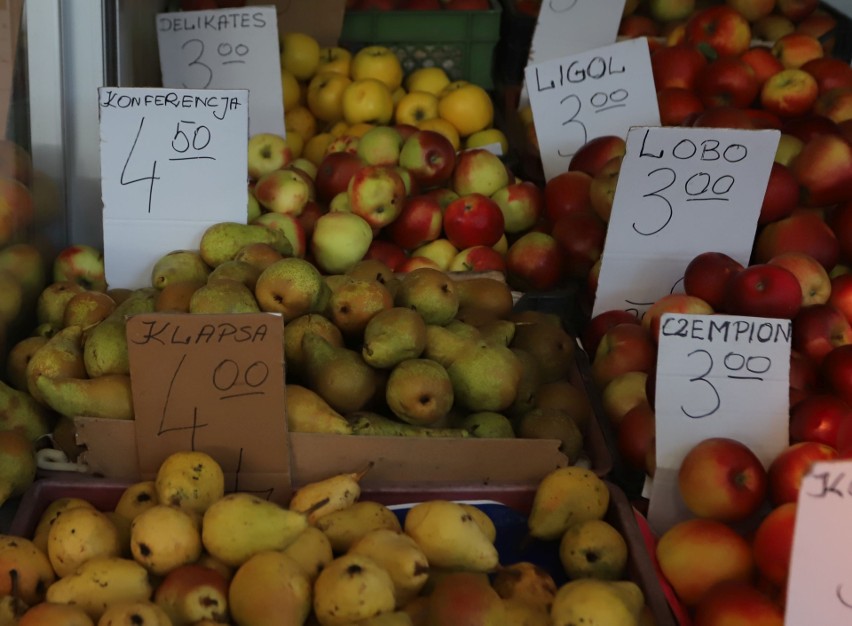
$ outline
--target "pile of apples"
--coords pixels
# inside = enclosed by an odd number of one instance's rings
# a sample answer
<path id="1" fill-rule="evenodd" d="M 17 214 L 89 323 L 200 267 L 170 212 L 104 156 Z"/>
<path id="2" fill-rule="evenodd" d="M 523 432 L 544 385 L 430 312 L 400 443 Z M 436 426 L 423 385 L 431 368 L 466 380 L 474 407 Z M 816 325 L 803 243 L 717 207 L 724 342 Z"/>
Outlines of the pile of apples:
<path id="1" fill-rule="evenodd" d="M 337 474 L 299 487 L 284 506 L 247 492 L 225 493 L 223 469 L 204 452 L 176 452 L 163 461 L 154 480 L 131 484 L 118 493 L 112 507 L 101 511 L 83 497 L 64 497 L 47 504 L 30 538 L 0 535 L 0 619 L 3 624 L 101 626 L 122 624 L 270 626 L 312 624 L 323 626 L 517 624 L 542 625 L 583 622 L 630 626 L 651 618 L 642 587 L 627 578 L 628 547 L 618 528 L 606 520 L 611 517 L 610 486 L 588 470 L 562 467 L 545 476 L 535 490 L 525 524 L 527 548 L 546 547 L 559 555 L 553 573 L 524 557 L 528 552 L 505 535 L 500 541 L 518 556 L 506 558 L 495 545 L 507 522 L 498 527 L 485 508 L 450 500 L 427 498 L 398 514 L 383 503 L 362 496 L 360 481 L 366 471 Z"/>

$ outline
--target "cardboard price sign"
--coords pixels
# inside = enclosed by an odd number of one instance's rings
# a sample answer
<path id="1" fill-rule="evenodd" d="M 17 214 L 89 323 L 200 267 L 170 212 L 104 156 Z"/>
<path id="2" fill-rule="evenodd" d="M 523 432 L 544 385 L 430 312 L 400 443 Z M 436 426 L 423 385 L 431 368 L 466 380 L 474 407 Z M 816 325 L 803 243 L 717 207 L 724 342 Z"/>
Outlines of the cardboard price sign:
<path id="1" fill-rule="evenodd" d="M 290 495 L 290 456 L 284 404 L 283 322 L 279 315 L 259 313 L 231 315 L 165 314 L 143 314 L 129 317 L 126 328 L 133 385 L 137 449 L 141 476 L 153 475 L 166 457 L 178 450 L 199 450 L 209 454 L 219 462 L 226 473 L 226 490 L 251 492 L 284 503 Z"/>
<path id="2" fill-rule="evenodd" d="M 826 626 L 840 626 L 849 624 L 852 613 L 852 563 L 844 556 L 851 548 L 848 520 L 852 510 L 852 460 L 815 462 L 802 481 L 797 504 L 793 544 L 785 608 L 785 625 L 792 626 L 809 623 L 815 616 L 819 616 L 819 624 Z"/>
<path id="3" fill-rule="evenodd" d="M 627 136 L 627 150 L 621 166 L 605 243 L 593 315 L 612 309 L 627 309 L 640 317 L 659 298 L 670 293 L 682 292 L 681 283 L 684 269 L 697 254 L 707 251 L 724 252 L 746 266 L 750 257 L 758 218 L 780 134 L 777 130 L 742 130 L 699 128 L 638 128 L 631 129 Z"/>
<path id="4" fill-rule="evenodd" d="M 162 81 L 165 87 L 192 89 L 248 89 L 251 94 L 249 131 L 251 135 L 262 133 L 272 133 L 285 136 L 285 129 L 277 19 L 274 6 L 199 11 L 186 11 L 158 14 L 156 22 Z"/>
<path id="5" fill-rule="evenodd" d="M 160 256 L 173 250 L 198 248 L 201 236 L 207 227 L 217 222 L 234 221 L 245 223 L 247 200 L 247 113 L 248 95 L 246 91 L 211 91 L 105 87 L 99 89 L 101 175 L 106 276 L 110 286 L 132 288 L 149 286 L 152 266 Z"/>
<path id="6" fill-rule="evenodd" d="M 565 171 L 577 150 L 590 140 L 603 135 L 625 135 L 630 127 L 636 125 L 660 125 L 659 113 L 650 60 L 648 45 L 646 39 L 634 39 L 575 55 L 528 65 L 524 73 L 535 124 L 545 176 L 548 180 Z"/>
<path id="7" fill-rule="evenodd" d="M 790 320 L 722 315 L 666 314 L 662 315 L 658 343 L 655 402 L 657 470 L 653 482 L 648 520 L 657 531 L 689 516 L 677 491 L 677 471 L 684 457 L 693 446 L 710 437 L 725 437 L 737 440 L 748 446 L 766 466 L 788 445 L 789 373 L 792 325 Z"/>
<path id="8" fill-rule="evenodd" d="M 577 54 L 615 42 L 624 6 L 626 0 L 545 0 L 541 4 L 530 48 L 529 63 L 537 63 L 573 54 Z"/>

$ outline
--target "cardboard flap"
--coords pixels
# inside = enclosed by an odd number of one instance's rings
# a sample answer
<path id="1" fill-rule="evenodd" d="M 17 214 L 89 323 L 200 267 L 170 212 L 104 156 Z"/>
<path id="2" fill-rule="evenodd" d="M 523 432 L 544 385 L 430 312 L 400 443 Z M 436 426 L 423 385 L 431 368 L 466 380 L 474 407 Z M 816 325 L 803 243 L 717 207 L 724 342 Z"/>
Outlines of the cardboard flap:
<path id="1" fill-rule="evenodd" d="M 299 482 L 294 487 L 325 478 L 334 473 L 357 471 L 370 462 L 375 463 L 362 480 L 362 486 L 424 485 L 537 483 L 546 474 L 556 468 L 567 464 L 567 458 L 558 450 L 559 442 L 555 440 L 513 439 L 433 438 L 330 435 L 292 432 L 290 436 L 294 481 Z"/>
<path id="2" fill-rule="evenodd" d="M 88 465 L 90 473 L 117 479 L 139 480 L 139 464 L 136 447 L 136 425 L 134 421 L 115 420 L 87 417 L 74 417 L 77 444 L 86 447 L 85 451 L 80 454 L 79 461 Z"/>

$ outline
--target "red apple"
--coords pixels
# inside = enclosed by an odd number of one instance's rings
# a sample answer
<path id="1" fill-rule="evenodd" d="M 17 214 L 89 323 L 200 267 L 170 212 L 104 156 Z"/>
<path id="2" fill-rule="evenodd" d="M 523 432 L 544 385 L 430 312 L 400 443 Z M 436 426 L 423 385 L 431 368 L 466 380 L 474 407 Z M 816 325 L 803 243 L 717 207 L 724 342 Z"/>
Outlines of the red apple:
<path id="1" fill-rule="evenodd" d="M 606 222 L 609 221 L 617 183 L 620 172 L 623 157 L 615 157 L 604 165 L 598 173 L 592 180 L 589 191 L 589 195 L 591 207 L 600 218 Z"/>
<path id="2" fill-rule="evenodd" d="M 586 276 L 593 265 L 601 256 L 606 235 L 606 225 L 593 210 L 588 209 L 571 211 L 559 217 L 554 223 L 551 233 L 558 243 L 562 254 L 564 276 L 571 278 L 582 278 Z"/>
<path id="3" fill-rule="evenodd" d="M 813 393 L 817 386 L 818 376 L 818 368 L 816 363 L 810 358 L 795 350 L 791 350 L 790 367 L 790 402 L 789 406 L 793 407 L 800 401 Z"/>
<path id="4" fill-rule="evenodd" d="M 785 68 L 799 68 L 807 62 L 823 56 L 824 52 L 821 43 L 816 37 L 798 32 L 794 32 L 784 35 L 774 42 L 771 52 L 777 57 Z"/>
<path id="5" fill-rule="evenodd" d="M 693 120 L 692 127 L 730 128 L 748 130 L 756 128 L 754 122 L 748 113 L 742 109 L 730 106 L 722 106 L 706 109 Z"/>
<path id="6" fill-rule="evenodd" d="M 774 506 L 797 501 L 802 480 L 814 462 L 838 458 L 838 451 L 834 448 L 823 443 L 813 442 L 797 442 L 782 450 L 770 464 L 768 471 L 768 491 L 770 500 Z"/>
<path id="7" fill-rule="evenodd" d="M 656 435 L 655 412 L 647 401 L 643 401 L 630 409 L 622 416 L 617 428 L 616 437 L 616 447 L 621 459 L 633 469 L 648 473 L 647 460 L 648 454 L 655 440 Z"/>
<path id="8" fill-rule="evenodd" d="M 443 215 L 441 207 L 433 196 L 425 195 L 418 195 L 405 198 L 401 214 L 386 229 L 388 237 L 401 248 L 411 250 L 440 237 L 442 230 Z"/>
<path id="9" fill-rule="evenodd" d="M 724 307 L 725 286 L 730 276 L 744 269 L 743 265 L 728 255 L 720 252 L 709 251 L 700 254 L 693 258 L 685 269 L 683 286 L 686 294 L 699 298 L 705 302 L 715 311 L 722 311 Z"/>
<path id="10" fill-rule="evenodd" d="M 433 259 L 421 256 L 413 256 L 407 258 L 396 267 L 395 272 L 402 273 L 407 273 L 419 268 L 425 267 L 442 270 L 441 266 L 435 261 Z"/>
<path id="11" fill-rule="evenodd" d="M 505 232 L 511 234 L 521 233 L 530 229 L 538 222 L 543 212 L 544 201 L 542 192 L 539 186 L 529 181 L 522 181 L 509 184 L 495 192 L 491 197 L 498 205 L 503 213 Z"/>
<path id="12" fill-rule="evenodd" d="M 816 393 L 801 400 L 790 409 L 790 442 L 802 442 L 806 441 L 821 443 L 836 448 L 838 430 L 841 423 L 847 420 L 852 420 L 852 407 L 833 394 L 827 393 Z"/>
<path id="13" fill-rule="evenodd" d="M 658 91 L 665 88 L 680 88 L 692 91 L 695 87 L 698 76 L 703 67 L 707 65 L 707 58 L 695 46 L 682 44 L 671 46 L 665 46 L 658 49 L 651 54 L 651 62 L 655 86 Z"/>
<path id="14" fill-rule="evenodd" d="M 829 118 L 817 113 L 811 112 L 799 116 L 786 119 L 781 129 L 784 134 L 794 136 L 802 142 L 806 143 L 815 136 L 826 134 L 839 135 L 840 131 L 839 126 Z"/>
<path id="15" fill-rule="evenodd" d="M 753 46 L 738 57 L 751 67 L 755 75 L 758 85 L 762 87 L 768 79 L 779 72 L 784 69 L 783 66 L 777 58 L 773 56 L 768 48 L 761 46 Z"/>
<path id="16" fill-rule="evenodd" d="M 352 213 L 362 218 L 374 229 L 381 228 L 393 222 L 401 212 L 406 194 L 405 186 L 402 179 L 393 167 L 378 165 L 364 166 L 356 172 L 349 181 L 348 190 L 349 203 Z"/>
<path id="17" fill-rule="evenodd" d="M 725 287 L 724 310 L 731 314 L 761 317 L 783 318 L 790 319 L 794 318 L 801 308 L 802 297 L 801 288 L 797 279 L 790 271 L 782 267 L 766 264 L 757 264 L 748 267 L 730 277 Z"/>
<path id="18" fill-rule="evenodd" d="M 753 128 L 758 130 L 765 129 L 780 129 L 782 126 L 782 121 L 776 114 L 764 109 L 758 108 L 749 108 L 742 111 L 750 118 Z"/>
<path id="19" fill-rule="evenodd" d="M 739 521 L 747 518 L 757 512 L 765 498 L 767 486 L 767 473 L 760 460 L 752 450 L 742 442 L 727 437 L 712 437 L 704 440 L 693 446 L 685 455 L 678 470 L 678 483 L 679 491 L 688 509 L 698 517 L 726 522 Z"/>
<path id="20" fill-rule="evenodd" d="M 451 189 L 461 196 L 478 193 L 489 197 L 501 188 L 512 182 L 509 171 L 499 157 L 482 148 L 476 148 L 463 151 L 458 154 L 451 178 Z"/>
<path id="21" fill-rule="evenodd" d="M 840 274 L 831 278 L 831 291 L 828 303 L 841 312 L 850 324 L 852 324 L 852 274 Z"/>
<path id="22" fill-rule="evenodd" d="M 398 267 L 408 258 L 405 252 L 401 247 L 394 243 L 374 238 L 365 254 L 364 259 L 374 259 L 380 261 L 386 265 L 393 271 L 398 271 Z"/>
<path id="23" fill-rule="evenodd" d="M 662 534 L 656 546 L 656 556 L 663 575 L 673 588 L 680 600 L 688 607 L 694 607 L 706 593 L 717 584 L 727 581 L 750 581 L 754 571 L 754 561 L 750 546 L 747 540 L 725 523 L 707 519 L 696 518 L 676 524 Z"/>
<path id="24" fill-rule="evenodd" d="M 347 190 L 349 182 L 353 175 L 367 165 L 355 154 L 344 152 L 334 152 L 324 156 L 318 167 L 315 179 L 315 185 L 317 198 L 324 203 L 328 203 L 338 194 Z"/>
<path id="25" fill-rule="evenodd" d="M 821 43 L 826 54 L 832 54 L 836 42 L 836 38 L 839 23 L 838 19 L 828 11 L 820 7 L 800 21 L 796 26 L 796 32 L 807 34 L 816 37 Z"/>
<path id="26" fill-rule="evenodd" d="M 788 217 L 769 223 L 762 227 L 756 238 L 753 253 L 753 260 L 758 263 L 765 263 L 771 258 L 783 253 L 792 251 L 806 253 L 821 263 L 828 272 L 836 265 L 839 254 L 839 244 L 832 230 L 819 214 L 809 211 L 796 211 Z"/>
<path id="27" fill-rule="evenodd" d="M 803 20 L 815 11 L 819 5 L 819 0 L 777 0 L 776 8 L 778 13 L 794 22 L 799 22 Z"/>
<path id="28" fill-rule="evenodd" d="M 428 130 L 420 130 L 410 135 L 404 142 L 399 157 L 399 165 L 409 170 L 416 181 L 423 189 L 442 185 L 449 181 L 456 163 L 456 154 L 450 141 L 443 135 L 437 132 Z"/>
<path id="29" fill-rule="evenodd" d="M 783 626 L 783 609 L 767 595 L 747 581 L 727 581 L 714 586 L 703 595 L 695 608 L 692 626 L 730 626 L 734 624 L 740 624 L 752 626 Z"/>
<path id="30" fill-rule="evenodd" d="M 666 313 L 704 314 L 708 315 L 714 313 L 713 308 L 705 301 L 698 297 L 686 294 L 668 294 L 657 299 L 645 313 L 642 319 L 642 325 L 649 330 L 655 341 L 658 339 L 660 330 L 660 319 Z"/>
<path id="31" fill-rule="evenodd" d="M 820 94 L 824 93 L 832 89 L 841 87 L 852 88 L 852 67 L 844 61 L 838 58 L 824 56 L 810 60 L 801 66 L 801 69 L 809 73 L 816 80 Z"/>
<path id="32" fill-rule="evenodd" d="M 448 205 L 443 216 L 443 227 L 446 237 L 458 249 L 462 249 L 477 246 L 492 246 L 497 243 L 504 231 L 504 219 L 503 214 L 498 205 L 488 197 L 478 193 L 473 193 L 462 196 Z"/>
<path id="33" fill-rule="evenodd" d="M 84 244 L 78 244 L 65 247 L 59 252 L 54 260 L 52 268 L 53 282 L 73 282 L 89 290 L 105 291 L 107 287 L 105 276 L 104 257 L 102 252 L 95 247 Z"/>
<path id="34" fill-rule="evenodd" d="M 809 111 L 818 98 L 818 87 L 814 78 L 804 70 L 792 68 L 782 70 L 767 79 L 760 92 L 760 101 L 762 108 L 783 118 L 800 116 Z"/>
<path id="35" fill-rule="evenodd" d="M 785 252 L 771 258 L 767 263 L 780 266 L 791 271 L 796 277 L 802 287 L 802 306 L 806 307 L 816 304 L 825 304 L 829 299 L 831 292 L 831 281 L 827 271 L 818 261 L 808 254 L 801 252 Z"/>
<path id="36" fill-rule="evenodd" d="M 655 364 L 657 351 L 655 343 L 648 328 L 636 323 L 622 323 L 611 327 L 602 337 L 593 356 L 591 367 L 592 378 L 601 389 L 614 378 L 622 374 L 633 371 L 641 371 L 648 372 Z"/>
<path id="37" fill-rule="evenodd" d="M 598 344 L 605 333 L 614 326 L 621 323 L 628 323 L 639 324 L 640 322 L 633 314 L 627 311 L 619 309 L 614 309 L 607 311 L 601 312 L 590 319 L 583 329 L 580 336 L 582 345 L 587 354 L 594 355 L 596 352 Z"/>
<path id="38" fill-rule="evenodd" d="M 661 126 L 680 126 L 688 119 L 701 113 L 704 109 L 704 105 L 699 97 L 694 91 L 677 87 L 666 87 L 657 91 L 657 100 L 660 114 Z"/>
<path id="39" fill-rule="evenodd" d="M 852 263 L 852 202 L 846 202 L 836 207 L 831 213 L 828 219 L 828 223 L 837 240 L 841 260 L 847 263 Z"/>
<path id="40" fill-rule="evenodd" d="M 453 271 L 482 272 L 494 271 L 505 273 L 506 269 L 506 264 L 502 255 L 491 247 L 479 245 L 461 250 L 451 261 L 448 270 Z"/>
<path id="41" fill-rule="evenodd" d="M 751 29 L 747 20 L 738 12 L 734 9 L 725 5 L 717 5 L 697 10 L 688 20 L 685 27 L 685 41 L 694 45 L 700 49 L 709 47 L 718 57 L 731 56 L 736 56 L 747 50 L 751 42 Z"/>
<path id="42" fill-rule="evenodd" d="M 560 216 L 576 210 L 587 210 L 591 208 L 590 199 L 590 188 L 593 177 L 582 171 L 566 171 L 552 178 L 545 184 L 544 195 L 545 214 L 554 224 Z"/>
<path id="43" fill-rule="evenodd" d="M 772 584 L 782 587 L 786 584 L 789 571 L 797 506 L 796 502 L 787 502 L 772 510 L 762 521 L 755 532 L 752 543 L 756 566 L 761 575 Z M 778 613 L 780 620 L 780 609 Z"/>
<path id="44" fill-rule="evenodd" d="M 560 282 L 562 278 L 561 267 L 561 255 L 557 241 L 549 234 L 541 232 L 532 231 L 523 235 L 510 246 L 505 257 L 508 283 L 512 286 L 523 291 L 545 291 L 555 288 Z"/>
<path id="45" fill-rule="evenodd" d="M 852 197 L 852 147 L 840 137 L 835 135 L 826 134 L 816 136 L 807 141 L 800 152 L 791 162 L 791 171 L 803 189 L 802 198 L 807 206 L 826 206 L 846 201 Z"/>
<path id="46" fill-rule="evenodd" d="M 746 108 L 755 100 L 759 91 L 759 86 L 753 68 L 737 57 L 725 56 L 710 62 L 699 74 L 696 87 L 696 92 L 706 107 L 732 106 L 738 108 Z"/>
<path id="47" fill-rule="evenodd" d="M 802 308 L 793 319 L 793 327 L 792 347 L 813 360 L 817 364 L 821 363 L 827 354 L 837 347 L 852 343 L 852 326 L 841 312 L 829 304 L 817 304 Z"/>
<path id="48" fill-rule="evenodd" d="M 827 383 L 829 388 L 848 404 L 852 404 L 852 345 L 847 344 L 838 347 L 827 354 L 823 360 L 821 366 L 822 378 Z"/>
<path id="49" fill-rule="evenodd" d="M 658 37 L 660 30 L 658 23 L 648 16 L 637 14 L 622 16 L 617 35 L 623 38 L 628 38 L 633 39 L 641 37 Z"/>
<path id="50" fill-rule="evenodd" d="M 269 212 L 262 214 L 256 219 L 251 222 L 254 224 L 259 224 L 276 231 L 282 232 L 291 245 L 293 257 L 303 258 L 307 250 L 307 239 L 304 226 L 297 216 L 290 214 L 285 214 Z"/>
<path id="51" fill-rule="evenodd" d="M 592 177 L 596 176 L 604 165 L 613 158 L 623 156 L 626 151 L 626 142 L 624 138 L 618 135 L 604 135 L 590 140 L 580 147 L 570 160 L 568 171 L 581 171 Z"/>
<path id="52" fill-rule="evenodd" d="M 786 166 L 778 162 L 773 162 L 766 190 L 758 219 L 758 226 L 770 222 L 779 220 L 792 214 L 797 205 L 799 190 L 799 184 Z"/>

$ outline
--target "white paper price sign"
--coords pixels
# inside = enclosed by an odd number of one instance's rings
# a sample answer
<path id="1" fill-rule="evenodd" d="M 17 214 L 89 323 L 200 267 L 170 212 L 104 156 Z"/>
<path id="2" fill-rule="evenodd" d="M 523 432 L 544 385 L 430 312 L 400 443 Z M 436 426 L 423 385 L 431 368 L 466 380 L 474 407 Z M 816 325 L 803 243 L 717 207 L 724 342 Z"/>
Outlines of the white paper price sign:
<path id="1" fill-rule="evenodd" d="M 615 42 L 624 6 L 626 0 L 545 0 L 541 4 L 530 48 L 529 63 L 538 63 L 570 55 L 577 54 Z"/>
<path id="2" fill-rule="evenodd" d="M 285 130 L 277 19 L 275 7 L 251 7 L 233 9 L 163 13 L 157 15 L 157 33 L 163 86 L 190 89 L 247 89 L 251 92 L 250 135 L 267 132 L 284 136 Z"/>
<path id="3" fill-rule="evenodd" d="M 852 460 L 816 462 L 802 481 L 798 499 L 790 571 L 787 590 L 784 623 L 788 626 L 796 626 L 813 622 L 816 615 L 821 626 L 846 626 L 852 618 L 852 561 L 846 556 L 852 548 L 852 537 L 849 532 L 849 520 L 852 515 Z"/>
<path id="4" fill-rule="evenodd" d="M 99 89 L 101 175 L 106 278 L 111 287 L 149 287 L 152 265 L 162 254 L 179 249 L 197 249 L 203 232 L 209 225 L 224 221 L 247 221 L 247 179 L 248 93 L 244 90 L 181 90 L 103 87 Z"/>
<path id="5" fill-rule="evenodd" d="M 686 453 L 700 441 L 713 437 L 727 437 L 745 443 L 767 466 L 788 445 L 790 344 L 792 329 L 791 320 L 722 315 L 666 314 L 661 319 L 657 358 L 655 402 L 657 471 L 654 478 L 648 520 L 657 531 L 689 516 L 680 498 L 677 488 L 677 471 Z"/>
<path id="6" fill-rule="evenodd" d="M 625 135 L 630 127 L 636 125 L 659 125 L 659 113 L 650 60 L 648 45 L 646 39 L 634 39 L 575 55 L 526 66 L 525 74 L 545 176 L 548 180 L 565 171 L 577 150 L 590 140 L 603 135 Z"/>
<path id="7" fill-rule="evenodd" d="M 723 252 L 746 265 L 750 256 L 758 218 L 780 134 L 777 130 L 745 130 L 667 127 L 647 128 L 631 128 L 627 136 L 627 151 L 620 171 L 604 248 L 593 315 L 612 309 L 631 310 L 639 317 L 661 296 L 682 291 L 680 284 L 685 267 L 697 254 L 707 251 Z"/>

